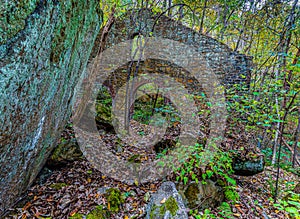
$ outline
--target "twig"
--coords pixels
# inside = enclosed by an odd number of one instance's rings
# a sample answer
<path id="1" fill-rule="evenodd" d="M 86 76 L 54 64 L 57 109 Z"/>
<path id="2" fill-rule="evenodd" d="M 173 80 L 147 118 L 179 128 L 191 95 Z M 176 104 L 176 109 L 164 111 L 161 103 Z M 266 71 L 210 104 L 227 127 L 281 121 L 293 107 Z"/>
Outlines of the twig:
<path id="1" fill-rule="evenodd" d="M 288 144 L 283 138 L 283 142 L 285 145 L 292 153 L 293 155 L 295 153 L 293 149 L 292 149 L 290 145 L 288 145 Z M 300 166 L 300 162 L 296 156 L 295 159 L 296 163 Z"/>

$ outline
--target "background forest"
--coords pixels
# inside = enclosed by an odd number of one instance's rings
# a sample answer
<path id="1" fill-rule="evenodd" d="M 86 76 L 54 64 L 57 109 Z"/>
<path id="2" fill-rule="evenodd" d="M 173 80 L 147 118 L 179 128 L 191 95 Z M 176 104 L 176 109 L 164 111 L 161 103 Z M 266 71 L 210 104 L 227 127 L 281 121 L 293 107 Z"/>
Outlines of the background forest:
<path id="1" fill-rule="evenodd" d="M 163 0 L 161 1 L 103 1 L 99 3 L 103 13 L 105 23 L 110 17 L 113 10 L 116 17 L 120 16 L 131 9 L 148 8 L 158 15 L 163 14 L 181 22 L 196 31 L 212 37 L 229 46 L 235 51 L 252 57 L 253 62 L 250 88 L 241 96 L 237 96 L 236 92 L 232 92 L 232 101 L 228 101 L 228 111 L 235 124 L 242 123 L 248 133 L 255 137 L 254 141 L 263 153 L 267 164 L 277 167 L 276 182 L 274 182 L 273 195 L 275 202 L 278 194 L 279 167 L 298 174 L 300 165 L 298 153 L 299 146 L 300 118 L 300 100 L 299 96 L 300 88 L 300 44 L 299 40 L 300 28 L 300 4 L 297 0 L 293 1 L 249 1 L 233 0 L 211 1 L 206 0 L 187 1 Z M 139 117 L 143 118 L 147 117 L 146 111 L 135 112 L 135 118 Z M 299 216 L 299 211 L 295 210 L 300 204 L 295 204 L 290 210 Z M 186 177 L 181 174 L 179 178 L 188 181 Z M 243 89 L 242 85 L 237 85 L 236 89 Z M 287 207 L 286 202 L 282 205 Z"/>

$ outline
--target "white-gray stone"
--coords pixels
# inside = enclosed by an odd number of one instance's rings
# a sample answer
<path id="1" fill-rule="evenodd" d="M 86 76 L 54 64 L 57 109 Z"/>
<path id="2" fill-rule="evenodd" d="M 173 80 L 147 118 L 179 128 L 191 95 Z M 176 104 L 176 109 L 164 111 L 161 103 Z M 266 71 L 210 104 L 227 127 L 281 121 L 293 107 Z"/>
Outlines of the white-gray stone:
<path id="1" fill-rule="evenodd" d="M 158 191 L 154 194 L 152 196 L 149 203 L 148 204 L 146 210 L 147 216 L 146 214 L 146 219 L 187 219 L 188 217 L 186 210 L 186 208 L 183 202 L 182 198 L 178 192 L 173 182 L 164 182 L 160 187 Z M 168 209 L 167 203 L 170 202 L 171 199 L 175 199 L 177 207 L 174 208 L 178 208 L 176 212 L 172 209 Z M 166 208 L 165 209 L 162 214 L 161 210 L 162 208 Z"/>

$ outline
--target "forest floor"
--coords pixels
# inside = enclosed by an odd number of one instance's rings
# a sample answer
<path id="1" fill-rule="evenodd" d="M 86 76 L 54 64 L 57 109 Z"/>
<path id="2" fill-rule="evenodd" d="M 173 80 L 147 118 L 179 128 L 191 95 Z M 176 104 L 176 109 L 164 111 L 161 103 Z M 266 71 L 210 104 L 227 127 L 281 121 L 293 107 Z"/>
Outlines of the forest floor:
<path id="1" fill-rule="evenodd" d="M 176 178 L 175 174 L 171 175 L 164 179 L 145 184 L 141 184 L 129 185 L 105 176 L 83 157 L 78 160 L 51 170 L 44 168 L 44 174 L 36 179 L 36 181 L 26 192 L 14 208 L 9 211 L 5 218 L 43 218 L 52 219 L 69 218 L 78 215 L 87 215 L 100 205 L 110 208 L 105 193 L 108 188 L 118 188 L 124 197 L 124 202 L 117 213 L 113 213 L 109 218 L 122 219 L 137 218 L 145 218 L 146 214 L 146 206 L 152 194 L 157 191 L 163 181 L 171 181 L 176 182 Z M 255 175 L 246 177 L 233 175 L 228 175 L 237 181 L 236 190 L 240 196 L 239 201 L 235 202 L 226 200 L 230 207 L 230 211 L 219 208 L 214 208 L 204 212 L 198 212 L 199 218 L 261 218 L 265 219 L 280 218 L 291 218 L 287 212 L 274 206 L 273 196 L 275 191 L 275 186 L 277 169 L 271 166 L 266 166 L 263 172 Z M 287 171 L 280 169 L 279 179 L 278 200 L 283 200 L 299 181 L 299 176 Z M 62 138 L 66 139 L 75 138 L 72 129 L 67 129 L 62 133 Z M 132 151 L 125 150 L 125 156 L 132 155 Z M 189 219 L 197 218 L 190 215 Z M 175 128 L 173 132 L 179 131 Z M 112 142 L 112 138 L 108 141 Z M 94 217 L 87 217 L 91 219 Z"/>
<path id="2" fill-rule="evenodd" d="M 85 160 L 72 162 L 60 169 L 53 171 L 50 177 L 43 183 L 37 183 L 30 187 L 24 196 L 24 199 L 4 218 L 68 218 L 76 213 L 87 214 L 97 206 L 107 204 L 105 196 L 103 194 L 104 188 L 118 188 L 125 196 L 125 201 L 118 213 L 111 215 L 111 218 L 145 218 L 145 207 L 149 199 L 150 195 L 156 191 L 160 185 L 161 181 L 154 182 L 147 184 L 130 186 L 109 178 L 103 175 L 97 170 L 93 168 L 89 162 Z M 226 212 L 223 212 L 217 209 L 210 209 L 212 214 L 219 218 L 289 218 L 287 213 L 274 207 L 273 204 L 272 194 L 274 191 L 276 175 L 276 169 L 272 167 L 268 166 L 264 172 L 250 177 L 232 176 L 237 182 L 237 190 L 240 196 L 240 200 L 235 203 L 230 203 L 232 213 L 226 216 Z M 291 190 L 295 183 L 299 182 L 299 177 L 291 173 L 280 169 L 279 196 L 281 198 L 286 194 L 285 191 Z M 203 215 L 203 212 L 198 213 Z M 195 218 L 191 215 L 190 218 Z"/>

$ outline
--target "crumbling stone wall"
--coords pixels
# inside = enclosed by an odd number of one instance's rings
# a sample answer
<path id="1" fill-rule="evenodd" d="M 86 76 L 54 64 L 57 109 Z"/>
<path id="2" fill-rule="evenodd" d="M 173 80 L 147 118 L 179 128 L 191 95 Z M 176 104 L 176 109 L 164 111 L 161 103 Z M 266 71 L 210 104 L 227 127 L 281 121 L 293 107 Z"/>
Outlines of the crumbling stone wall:
<path id="1" fill-rule="evenodd" d="M 51 0 L 45 1 L 29 0 L 23 1 L 11 0 L 2 2 L 0 32 L 0 154 L 0 217 L 17 199 L 33 181 L 43 165 L 58 139 L 61 130 L 70 114 L 74 89 L 84 70 L 96 36 L 99 31 L 101 23 L 100 17 L 97 12 L 99 2 L 95 0 L 67 0 L 61 1 Z"/>
<path id="2" fill-rule="evenodd" d="M 223 85 L 228 88 L 235 84 L 245 83 L 246 86 L 249 86 L 250 82 L 251 67 L 252 63 L 251 58 L 242 54 L 235 52 L 226 45 L 210 37 L 201 34 L 187 27 L 180 22 L 173 20 L 166 16 L 155 15 L 148 10 L 142 9 L 138 11 L 129 12 L 115 21 L 111 29 L 108 34 L 107 40 L 105 43 L 106 48 L 109 48 L 127 40 L 132 39 L 139 34 L 145 37 L 151 36 L 170 39 L 193 46 L 206 60 L 209 68 L 211 68 Z M 96 41 L 92 55 L 95 57 L 97 53 L 97 50 L 100 44 L 101 34 L 99 34 Z M 155 71 L 155 67 L 151 70 L 151 64 L 148 62 L 147 67 L 148 72 Z M 167 70 L 168 74 L 172 74 L 172 78 L 176 73 Z"/>

